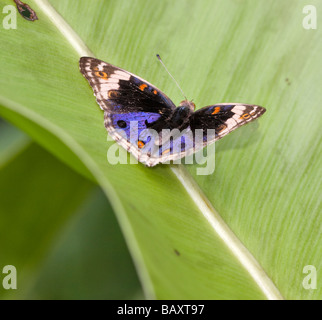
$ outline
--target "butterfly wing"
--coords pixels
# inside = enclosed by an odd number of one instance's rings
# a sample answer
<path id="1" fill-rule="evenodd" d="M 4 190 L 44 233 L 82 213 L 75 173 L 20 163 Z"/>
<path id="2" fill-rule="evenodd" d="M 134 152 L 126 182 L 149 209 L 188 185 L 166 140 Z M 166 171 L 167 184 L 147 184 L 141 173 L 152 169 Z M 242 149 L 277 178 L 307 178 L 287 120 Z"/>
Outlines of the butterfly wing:
<path id="1" fill-rule="evenodd" d="M 204 146 L 218 140 L 239 127 L 249 122 L 254 120 L 263 114 L 267 110 L 264 108 L 256 105 L 236 103 L 225 103 L 223 104 L 218 104 L 205 107 L 200 109 L 193 113 L 190 120 L 190 127 L 193 132 L 197 129 L 203 129 L 204 141 Z M 207 129 L 215 129 L 215 135 L 211 139 L 207 139 Z"/>
<path id="2" fill-rule="evenodd" d="M 137 76 L 127 71 L 95 58 L 87 57 L 82 57 L 79 63 L 81 72 L 88 81 L 93 89 L 97 101 L 101 108 L 104 112 L 105 126 L 112 137 L 128 151 L 132 153 L 139 161 L 145 163 L 149 160 L 151 152 L 147 152 L 143 147 L 148 142 L 156 138 L 155 136 L 149 137 L 146 133 L 145 138 L 134 143 L 131 139 L 130 134 L 130 127 L 131 123 L 137 124 L 138 136 L 146 129 L 154 129 L 159 134 L 162 129 L 162 125 L 170 119 L 176 107 L 170 99 L 157 88 L 148 82 Z"/>
<path id="3" fill-rule="evenodd" d="M 208 145 L 218 140 L 239 127 L 249 122 L 254 120 L 263 114 L 266 110 L 265 108 L 255 105 L 236 103 L 225 103 L 208 106 L 198 110 L 191 115 L 189 125 L 181 131 L 181 135 L 174 136 L 173 139 L 166 141 L 166 143 L 160 147 L 159 156 L 160 157 L 159 162 L 165 162 L 171 160 L 176 160 L 197 152 L 207 145 Z"/>
<path id="4" fill-rule="evenodd" d="M 174 134 L 170 140 L 167 134 L 166 139 L 162 139 L 161 134 L 162 129 L 167 128 L 175 112 L 176 107 L 171 100 L 156 87 L 139 77 L 129 72 L 97 59 L 83 56 L 80 60 L 80 70 L 92 87 L 98 103 L 104 112 L 105 125 L 112 138 L 144 164 L 151 166 L 171 160 L 175 160 L 191 154 L 201 149 L 206 145 L 216 141 L 237 128 L 257 118 L 265 112 L 264 108 L 254 105 L 235 103 L 218 104 L 202 108 L 191 115 L 190 119 L 180 133 Z M 132 141 L 130 126 L 133 122 L 137 125 L 137 135 L 140 140 Z M 196 132 L 201 132 L 201 139 L 197 139 Z M 209 128 L 212 133 L 207 135 Z M 153 134 L 149 133 L 152 128 Z"/>
<path id="5" fill-rule="evenodd" d="M 167 115 L 171 113 L 176 107 L 171 100 L 156 87 L 139 77 L 127 71 L 107 63 L 101 60 L 89 57 L 81 57 L 79 62 L 80 66 L 80 71 L 89 82 L 92 87 L 98 103 L 102 109 L 111 112 L 118 112 L 142 111 L 158 113 L 162 111 Z"/>

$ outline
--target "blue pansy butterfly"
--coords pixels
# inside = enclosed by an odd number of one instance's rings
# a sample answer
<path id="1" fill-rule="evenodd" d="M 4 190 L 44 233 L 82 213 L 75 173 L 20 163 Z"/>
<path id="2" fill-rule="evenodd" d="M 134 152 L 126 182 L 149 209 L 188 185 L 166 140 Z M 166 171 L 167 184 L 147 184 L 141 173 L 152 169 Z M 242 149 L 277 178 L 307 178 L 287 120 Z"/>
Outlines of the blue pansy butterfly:
<path id="1" fill-rule="evenodd" d="M 95 58 L 87 57 L 82 57 L 79 62 L 80 70 L 93 89 L 97 101 L 104 113 L 104 120 L 105 126 L 112 138 L 133 155 L 139 161 L 148 166 L 152 166 L 172 160 L 176 160 L 196 152 L 205 146 L 216 141 L 237 128 L 261 116 L 266 110 L 261 106 L 238 103 L 225 103 L 208 106 L 195 111 L 195 104 L 191 101 L 185 100 L 180 103 L 178 107 L 163 93 L 153 85 L 134 74 Z M 136 130 L 132 131 L 131 124 L 136 124 Z M 136 132 L 136 138 L 133 138 L 132 132 Z M 198 142 L 196 133 L 200 134 Z"/>

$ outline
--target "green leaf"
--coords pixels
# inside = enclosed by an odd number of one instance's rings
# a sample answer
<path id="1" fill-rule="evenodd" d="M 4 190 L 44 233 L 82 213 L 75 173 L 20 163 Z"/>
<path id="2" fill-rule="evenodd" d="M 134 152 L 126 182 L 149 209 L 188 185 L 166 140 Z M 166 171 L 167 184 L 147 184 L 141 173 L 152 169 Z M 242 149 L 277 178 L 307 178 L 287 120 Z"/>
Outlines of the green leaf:
<path id="1" fill-rule="evenodd" d="M 25 293 L 25 297 L 32 299 L 77 299 L 130 299 L 142 297 L 140 286 L 132 261 L 112 210 L 101 190 L 95 187 L 83 206 L 74 214 L 74 218 L 66 224 L 55 243 L 54 247 L 39 271 L 30 290 Z"/>
<path id="2" fill-rule="evenodd" d="M 0 210 L 0 241 L 2 245 L 0 256 L 0 264 L 1 270 L 6 265 L 15 265 L 18 275 L 17 294 L 22 294 L 35 275 L 44 256 L 48 253 L 51 243 L 63 225 L 68 221 L 71 215 L 83 201 L 84 198 L 93 185 L 59 162 L 49 154 L 33 144 L 28 147 L 24 148 L 1 169 L 0 190 L 1 197 Z M 0 286 L 0 296 L 7 298 L 8 293 L 14 295 L 15 291 L 8 292 Z"/>
<path id="3" fill-rule="evenodd" d="M 103 193 L 83 178 L 76 174 L 38 146 L 29 143 L 16 152 L 1 170 L 0 189 L 1 194 L 0 215 L 0 240 L 3 245 L 0 255 L 1 269 L 6 265 L 14 265 L 18 271 L 17 289 L 8 291 L 0 287 L 0 298 L 55 299 L 68 299 L 72 297 L 77 299 L 130 298 L 140 296 L 139 284 L 123 239 L 112 211 Z M 5 131 L 10 132 L 11 136 L 8 140 L 13 141 L 13 136 L 22 138 L 23 134 L 6 124 L 1 123 L 0 130 L 1 134 L 0 147 L 3 143 Z M 117 260 L 122 266 L 109 263 Z M 17 137 L 14 145 L 19 145 Z"/>
<path id="4" fill-rule="evenodd" d="M 304 265 L 312 265 L 321 271 L 321 204 L 319 199 L 321 168 L 318 161 L 321 155 L 320 129 L 321 125 L 320 93 L 321 79 L 321 30 L 305 30 L 302 24 L 304 1 L 242 1 L 111 1 L 51 1 L 59 14 L 52 10 L 47 1 L 29 1 L 40 20 L 32 22 L 18 18 L 16 30 L 2 30 L 0 37 L 5 49 L 0 52 L 1 59 L 6 62 L 1 68 L 0 114 L 24 130 L 45 147 L 76 170 L 98 182 L 111 202 L 126 239 L 147 297 L 165 299 L 262 299 L 266 298 L 321 299 L 321 289 L 306 289 L 302 286 Z M 106 140 L 102 114 L 93 97 L 92 91 L 78 70 L 79 55 L 92 55 L 86 46 L 99 58 L 137 74 L 160 88 L 176 102 L 180 101 L 180 93 L 154 57 L 159 53 L 186 93 L 199 106 L 234 101 L 264 105 L 268 112 L 256 123 L 240 129 L 217 143 L 216 170 L 211 176 L 196 175 L 197 165 L 160 165 L 154 168 L 146 168 L 141 165 L 110 165 L 105 155 L 112 142 Z M 310 1 L 319 11 L 321 4 L 317 1 Z"/>
<path id="5" fill-rule="evenodd" d="M 8 161 L 9 161 L 22 151 L 21 150 L 30 145 L 30 139 L 22 132 L 1 119 L 0 120 L 0 168 L 6 165 Z"/>

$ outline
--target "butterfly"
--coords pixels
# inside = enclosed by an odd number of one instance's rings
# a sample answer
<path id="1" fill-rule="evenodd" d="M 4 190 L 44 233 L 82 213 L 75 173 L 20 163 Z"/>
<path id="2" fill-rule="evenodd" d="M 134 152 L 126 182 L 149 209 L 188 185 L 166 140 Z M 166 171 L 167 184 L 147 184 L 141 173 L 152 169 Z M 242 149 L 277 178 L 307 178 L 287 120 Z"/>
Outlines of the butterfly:
<path id="1" fill-rule="evenodd" d="M 79 62 L 80 70 L 92 88 L 98 104 L 104 112 L 104 123 L 107 130 L 113 139 L 134 156 L 137 160 L 150 167 L 162 163 L 183 158 L 220 139 L 237 128 L 261 116 L 267 109 L 256 105 L 237 103 L 224 103 L 207 106 L 195 111 L 195 104 L 187 99 L 181 102 L 178 107 L 160 90 L 150 83 L 134 74 L 98 59 L 90 57 L 81 57 Z"/>

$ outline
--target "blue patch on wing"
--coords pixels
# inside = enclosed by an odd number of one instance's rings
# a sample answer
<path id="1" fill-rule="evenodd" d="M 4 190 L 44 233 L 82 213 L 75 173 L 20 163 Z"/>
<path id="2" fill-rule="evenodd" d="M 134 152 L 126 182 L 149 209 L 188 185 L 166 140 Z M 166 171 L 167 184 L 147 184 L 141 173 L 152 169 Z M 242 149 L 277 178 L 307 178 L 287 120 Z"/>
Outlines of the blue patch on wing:
<path id="1" fill-rule="evenodd" d="M 132 127 L 132 131 L 137 130 L 138 134 L 138 139 L 142 131 L 147 128 L 147 124 L 150 124 L 158 120 L 161 116 L 160 114 L 144 112 L 128 112 L 130 113 L 111 114 L 110 117 L 112 121 L 113 127 L 116 129 L 122 129 L 126 134 L 128 141 L 130 141 L 130 130 Z M 137 129 L 135 127 L 137 122 Z"/>
<path id="2" fill-rule="evenodd" d="M 185 129 L 179 132 L 179 129 L 176 133 L 177 128 L 171 131 L 171 136 L 169 136 L 167 140 L 163 142 L 159 149 L 159 156 L 174 155 L 179 154 L 183 152 L 186 152 L 191 149 L 194 148 L 194 136 L 189 127 Z"/>

